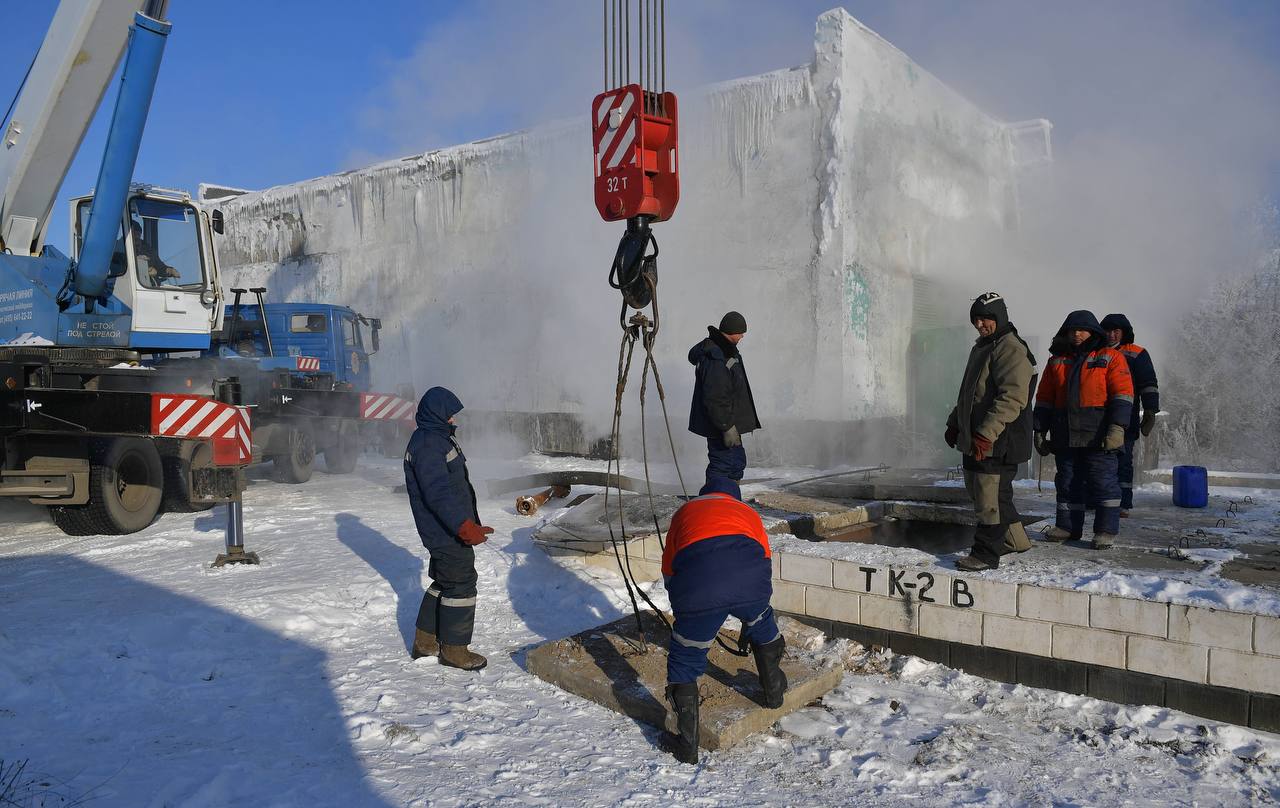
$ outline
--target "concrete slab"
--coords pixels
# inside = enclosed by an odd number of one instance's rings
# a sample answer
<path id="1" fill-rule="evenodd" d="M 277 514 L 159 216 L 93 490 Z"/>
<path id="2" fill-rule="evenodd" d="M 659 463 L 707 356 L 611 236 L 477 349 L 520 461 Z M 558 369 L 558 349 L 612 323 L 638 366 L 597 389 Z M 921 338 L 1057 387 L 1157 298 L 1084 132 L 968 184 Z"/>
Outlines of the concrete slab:
<path id="1" fill-rule="evenodd" d="M 644 612 L 643 619 L 646 647 L 640 648 L 635 620 L 632 615 L 562 640 L 548 642 L 528 650 L 527 669 L 549 683 L 643 723 L 674 731 L 674 717 L 665 700 L 668 631 L 653 612 Z M 715 644 L 711 650 L 707 672 L 700 681 L 700 745 L 707 750 L 726 749 L 750 735 L 767 729 L 780 718 L 822 697 L 838 685 L 844 674 L 844 660 L 834 651 L 820 647 L 821 633 L 786 617 L 778 620 L 789 648 L 782 666 L 790 683 L 782 708 L 764 708 L 753 660 L 734 656 Z M 736 646 L 737 632 L 724 630 L 726 641 Z"/>
<path id="2" fill-rule="evenodd" d="M 534 541 L 549 551 L 562 550 L 586 553 L 595 553 L 611 547 L 611 525 L 613 538 L 622 542 L 624 525 L 627 541 L 651 537 L 668 529 L 671 517 L 683 501 L 682 497 L 671 495 L 655 495 L 651 498 L 643 494 L 624 494 L 620 500 L 615 491 L 609 495 L 606 514 L 606 495 L 596 493 L 556 518 L 543 524 L 534 534 Z M 618 522 L 620 509 L 622 514 L 622 523 Z"/>
<path id="3" fill-rule="evenodd" d="M 1210 487 L 1224 487 L 1280 489 L 1280 474 L 1267 473 L 1234 472 L 1209 470 L 1207 476 Z M 1172 469 L 1155 469 L 1142 472 L 1147 481 L 1172 484 Z"/>

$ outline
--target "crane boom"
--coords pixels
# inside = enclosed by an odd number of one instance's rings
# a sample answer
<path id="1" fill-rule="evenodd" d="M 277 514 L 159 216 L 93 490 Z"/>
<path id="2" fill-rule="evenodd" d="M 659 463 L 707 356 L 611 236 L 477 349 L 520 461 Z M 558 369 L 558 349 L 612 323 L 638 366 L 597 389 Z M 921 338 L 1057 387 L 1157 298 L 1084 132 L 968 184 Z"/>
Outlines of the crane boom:
<path id="1" fill-rule="evenodd" d="M 57 194 L 125 49 L 134 14 L 150 4 L 145 0 L 61 0 L 0 141 L 0 247 L 19 255 L 38 255 L 43 246 L 49 218 Z"/>

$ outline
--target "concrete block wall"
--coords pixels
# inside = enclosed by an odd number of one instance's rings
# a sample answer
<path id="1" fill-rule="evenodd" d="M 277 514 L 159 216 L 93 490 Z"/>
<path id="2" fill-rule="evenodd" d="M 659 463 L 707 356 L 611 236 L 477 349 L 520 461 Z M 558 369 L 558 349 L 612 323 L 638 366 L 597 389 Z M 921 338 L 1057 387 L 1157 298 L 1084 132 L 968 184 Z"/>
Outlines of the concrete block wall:
<path id="1" fill-rule="evenodd" d="M 1014 584 L 922 568 L 863 565 L 814 556 L 774 552 L 774 609 L 790 614 L 953 643 L 1154 676 L 1199 685 L 1280 697 L 1280 618 L 1059 589 L 1030 584 Z M 651 536 L 632 540 L 625 549 L 635 575 L 641 582 L 661 579 L 661 551 L 657 539 Z M 612 552 L 580 555 L 587 564 L 617 570 Z"/>

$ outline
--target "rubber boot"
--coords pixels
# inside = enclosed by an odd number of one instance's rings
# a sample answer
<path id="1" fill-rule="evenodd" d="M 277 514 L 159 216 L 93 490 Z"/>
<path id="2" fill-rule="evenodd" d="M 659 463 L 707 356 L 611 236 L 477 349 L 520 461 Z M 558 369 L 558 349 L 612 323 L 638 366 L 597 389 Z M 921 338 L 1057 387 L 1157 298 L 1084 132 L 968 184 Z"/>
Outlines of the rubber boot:
<path id="1" fill-rule="evenodd" d="M 487 665 L 487 660 L 484 656 L 471 652 L 467 645 L 458 645 L 440 644 L 439 661 L 443 665 L 469 671 L 474 671 L 482 669 Z"/>
<path id="2" fill-rule="evenodd" d="M 666 695 L 675 712 L 677 725 L 677 734 L 667 733 L 666 740 L 671 752 L 678 761 L 688 764 L 697 764 L 699 757 L 698 747 L 699 737 L 698 723 L 699 701 L 698 687 L 696 682 L 669 684 L 666 689 Z"/>
<path id="3" fill-rule="evenodd" d="M 762 645 L 752 644 L 752 650 L 761 684 L 765 706 L 771 708 L 781 707 L 788 684 L 786 676 L 780 667 L 785 650 L 785 638 L 780 634 L 775 640 Z"/>
<path id="4" fill-rule="evenodd" d="M 417 628 L 411 652 L 411 658 L 416 659 L 427 657 L 436 656 L 439 652 L 440 648 L 436 635 Z"/>

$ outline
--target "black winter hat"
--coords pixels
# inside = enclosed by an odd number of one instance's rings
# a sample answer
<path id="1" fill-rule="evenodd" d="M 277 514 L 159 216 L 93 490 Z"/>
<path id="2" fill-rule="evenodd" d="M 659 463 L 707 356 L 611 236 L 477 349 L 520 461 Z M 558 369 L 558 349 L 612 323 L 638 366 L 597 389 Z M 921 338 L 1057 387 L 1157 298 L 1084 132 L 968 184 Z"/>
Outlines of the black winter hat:
<path id="1" fill-rule="evenodd" d="M 725 335 L 745 334 L 747 330 L 747 324 L 744 316 L 736 311 L 730 311 L 724 315 L 719 325 L 719 331 Z"/>
<path id="2" fill-rule="evenodd" d="M 1122 332 L 1121 344 L 1128 344 L 1134 342 L 1134 333 L 1132 325 L 1128 319 L 1124 314 L 1116 313 L 1106 315 L 1101 322 L 1101 327 L 1104 331 L 1108 331 L 1119 328 Z"/>
<path id="3" fill-rule="evenodd" d="M 998 329 L 1008 325 L 1009 319 L 1006 304 L 999 293 L 993 291 L 982 294 L 974 300 L 970 309 L 969 318 L 970 324 L 977 318 L 991 319 L 995 321 Z"/>

